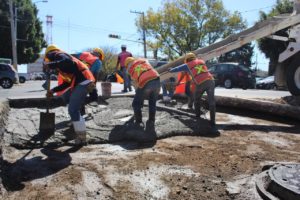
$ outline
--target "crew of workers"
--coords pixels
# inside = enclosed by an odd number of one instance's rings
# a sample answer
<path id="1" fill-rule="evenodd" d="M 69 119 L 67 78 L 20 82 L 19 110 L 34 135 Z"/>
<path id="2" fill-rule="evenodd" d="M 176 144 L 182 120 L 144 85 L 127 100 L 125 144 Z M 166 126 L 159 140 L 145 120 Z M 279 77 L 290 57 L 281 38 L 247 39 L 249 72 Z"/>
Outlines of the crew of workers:
<path id="1" fill-rule="evenodd" d="M 186 54 L 183 64 L 168 70 L 171 72 L 181 72 L 181 76 L 176 84 L 174 77 L 161 82 L 159 74 L 149 63 L 146 59 L 138 58 L 134 58 L 130 52 L 126 51 L 126 45 L 121 46 L 122 51 L 118 56 L 116 70 L 119 64 L 123 73 L 124 83 L 124 88 L 122 92 L 127 92 L 132 90 L 131 85 L 131 81 L 135 89 L 135 94 L 132 102 L 132 106 L 134 113 L 134 121 L 137 126 L 142 125 L 142 108 L 145 100 L 148 100 L 149 110 L 149 115 L 146 124 L 146 131 L 155 131 L 155 126 L 156 104 L 159 96 L 161 85 L 163 89 L 163 100 L 168 100 L 172 99 L 176 85 L 179 85 L 184 77 L 187 83 L 185 90 L 189 100 L 188 104 L 191 109 L 194 103 L 195 113 L 196 117 L 200 117 L 200 99 L 205 91 L 208 97 L 210 116 L 210 123 L 212 132 L 216 134 L 217 130 L 215 120 L 215 115 L 216 109 L 214 93 L 215 84 L 212 76 L 209 72 L 203 60 L 196 58 L 196 54 L 190 53 Z M 63 83 L 47 91 L 47 97 L 51 97 L 56 93 L 63 91 L 62 97 L 68 106 L 68 110 L 76 136 L 75 142 L 81 144 L 86 144 L 86 130 L 85 121 L 83 117 L 82 108 L 85 104 L 85 100 L 88 94 L 91 101 L 97 102 L 98 96 L 96 86 L 97 78 L 105 56 L 103 50 L 99 48 L 95 48 L 90 52 L 84 52 L 72 55 L 65 52 L 60 49 L 55 45 L 50 45 L 46 48 L 43 68 L 46 72 L 50 70 L 56 70 L 61 78 Z"/>

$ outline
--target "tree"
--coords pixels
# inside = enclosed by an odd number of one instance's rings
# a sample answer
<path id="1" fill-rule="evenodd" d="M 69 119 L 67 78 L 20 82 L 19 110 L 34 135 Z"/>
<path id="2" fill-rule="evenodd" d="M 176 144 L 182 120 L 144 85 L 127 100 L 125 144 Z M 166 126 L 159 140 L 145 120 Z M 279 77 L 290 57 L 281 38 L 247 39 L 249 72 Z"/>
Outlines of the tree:
<path id="1" fill-rule="evenodd" d="M 258 41 L 258 46 L 260 50 L 261 51 L 265 54 L 266 58 L 270 58 L 268 74 L 270 75 L 274 74 L 275 69 L 278 62 L 279 54 L 285 50 L 289 42 L 285 42 L 271 39 L 267 38 L 263 38 L 259 40 Z M 293 11 L 293 3 L 288 0 L 277 0 L 275 7 L 268 14 L 264 12 L 260 12 L 260 21 L 262 21 L 274 16 L 281 14 L 288 13 L 292 13 Z M 283 36 L 286 37 L 288 36 L 286 28 L 275 33 L 275 35 Z"/>
<path id="2" fill-rule="evenodd" d="M 163 2 L 162 8 L 156 12 L 152 9 L 149 9 L 146 13 L 144 23 L 142 17 L 138 18 L 136 24 L 141 34 L 143 27 L 146 31 L 148 41 L 149 40 L 153 40 L 155 44 L 159 44 L 156 48 L 166 55 L 169 55 L 169 59 L 173 59 L 186 53 L 206 46 L 214 43 L 221 38 L 227 37 L 230 34 L 238 32 L 246 27 L 245 23 L 242 19 L 241 15 L 237 12 L 231 13 L 225 9 L 221 0 L 167 0 Z M 251 50 L 248 46 L 247 50 Z"/>
<path id="3" fill-rule="evenodd" d="M 249 44 L 244 45 L 241 47 L 235 50 L 224 54 L 219 57 L 219 62 L 237 62 L 244 65 L 244 66 L 251 67 L 251 63 L 252 65 L 251 59 L 253 55 L 253 48 L 254 48 L 252 44 L 251 43 L 247 43 Z"/>
<path id="4" fill-rule="evenodd" d="M 16 4 L 17 10 L 17 48 L 18 64 L 21 64 L 33 62 L 39 57 L 39 53 L 42 49 L 42 48 L 46 47 L 46 43 L 44 39 L 44 35 L 42 31 L 42 23 L 37 17 L 38 10 L 31 0 L 13 0 L 15 6 Z M 12 46 L 10 28 L 10 17 L 8 1 L 6 0 L 0 0 L 0 36 L 1 34 L 0 41 L 1 46 L 0 51 L 0 57 L 7 58 L 12 58 Z"/>

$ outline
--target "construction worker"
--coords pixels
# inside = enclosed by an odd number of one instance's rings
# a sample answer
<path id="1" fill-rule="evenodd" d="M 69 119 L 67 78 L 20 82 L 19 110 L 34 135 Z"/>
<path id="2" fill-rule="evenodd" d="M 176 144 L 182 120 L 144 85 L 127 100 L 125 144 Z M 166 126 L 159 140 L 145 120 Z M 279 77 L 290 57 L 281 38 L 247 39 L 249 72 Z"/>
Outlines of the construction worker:
<path id="1" fill-rule="evenodd" d="M 128 73 L 132 79 L 134 85 L 136 89 L 135 92 L 136 92 L 133 100 L 132 105 L 134 111 L 135 123 L 139 125 L 142 121 L 142 112 L 141 110 L 143 105 L 144 99 L 148 99 L 149 103 L 149 116 L 148 120 L 146 124 L 146 130 L 154 131 L 155 120 L 156 108 L 156 103 L 160 90 L 160 80 L 158 72 L 144 59 L 136 59 L 132 57 L 127 57 L 124 63 Z"/>
<path id="2" fill-rule="evenodd" d="M 119 53 L 116 66 L 116 71 L 118 71 L 118 67 L 120 64 L 120 69 L 122 72 L 123 77 L 124 81 L 124 89 L 121 91 L 124 92 L 132 91 L 131 84 L 131 80 L 127 73 L 125 65 L 125 62 L 126 58 L 131 57 L 132 57 L 132 54 L 126 50 L 126 45 L 121 45 L 121 49 L 122 51 L 123 52 Z"/>
<path id="3" fill-rule="evenodd" d="M 102 63 L 104 59 L 104 53 L 102 49 L 100 48 L 95 48 L 90 52 L 83 52 L 75 54 L 73 55 L 77 58 L 86 64 L 89 68 L 93 74 L 96 81 L 97 83 L 97 78 L 100 71 L 102 67 Z M 90 102 L 98 102 L 98 97 L 97 88 L 96 88 L 89 94 L 89 98 Z"/>
<path id="4" fill-rule="evenodd" d="M 214 93 L 215 87 L 215 83 L 213 77 L 208 70 L 203 60 L 196 58 L 196 55 L 193 53 L 189 53 L 185 55 L 184 64 L 181 65 L 176 67 L 169 70 L 171 72 L 179 72 L 184 71 L 188 72 L 192 79 L 194 85 L 195 84 L 196 85 L 195 90 L 193 94 L 194 100 L 195 113 L 196 117 L 200 117 L 201 112 L 200 111 L 200 100 L 204 92 L 206 92 L 208 97 L 209 106 L 210 114 L 210 120 L 211 130 L 213 133 L 217 133 L 218 131 L 216 127 L 215 119 L 215 115 L 216 109 Z"/>
<path id="5" fill-rule="evenodd" d="M 182 80 L 184 80 L 185 84 L 185 93 L 188 98 L 188 108 L 191 109 L 192 109 L 193 105 L 193 97 L 191 91 L 191 79 L 192 81 L 190 74 L 187 72 L 184 71 L 180 73 L 180 76 L 178 80 L 177 85 L 178 86 L 180 85 Z"/>
<path id="6" fill-rule="evenodd" d="M 86 65 L 78 59 L 62 51 L 55 45 L 49 45 L 46 49 L 45 53 L 45 57 L 44 68 L 46 71 L 50 69 L 53 70 L 57 70 L 63 79 L 63 84 L 55 87 L 47 91 L 47 96 L 50 97 L 55 93 L 69 88 L 62 96 L 66 103 L 69 103 L 68 110 L 70 116 L 72 121 L 75 133 L 77 136 L 75 143 L 86 143 L 86 129 L 85 122 L 80 113 L 80 109 L 84 102 L 88 92 L 94 91 L 95 87 L 95 81 L 94 77 L 92 73 Z"/>

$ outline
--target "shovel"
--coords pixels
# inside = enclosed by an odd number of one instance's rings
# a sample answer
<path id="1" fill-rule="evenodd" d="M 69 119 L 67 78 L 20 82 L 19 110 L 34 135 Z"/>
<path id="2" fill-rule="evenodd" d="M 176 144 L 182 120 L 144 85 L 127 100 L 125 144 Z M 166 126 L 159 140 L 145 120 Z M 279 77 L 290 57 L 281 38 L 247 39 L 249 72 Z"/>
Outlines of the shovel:
<path id="1" fill-rule="evenodd" d="M 51 113 L 49 112 L 50 102 L 50 97 L 47 97 L 46 100 L 46 111 L 45 113 L 41 112 L 40 115 L 40 125 L 39 129 L 41 134 L 44 135 L 50 135 L 54 134 L 55 130 L 55 113 Z M 50 74 L 48 74 L 47 77 L 48 84 L 47 85 L 47 90 L 49 93 L 50 89 Z"/>

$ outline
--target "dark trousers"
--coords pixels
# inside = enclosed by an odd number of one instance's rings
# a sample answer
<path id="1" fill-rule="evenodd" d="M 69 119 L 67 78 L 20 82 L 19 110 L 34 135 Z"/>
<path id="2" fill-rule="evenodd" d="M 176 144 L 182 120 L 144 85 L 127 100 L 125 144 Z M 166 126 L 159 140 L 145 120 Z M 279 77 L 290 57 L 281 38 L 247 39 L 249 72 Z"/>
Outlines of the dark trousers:
<path id="1" fill-rule="evenodd" d="M 157 101 L 160 90 L 160 81 L 158 77 L 157 79 L 149 81 L 143 88 L 138 88 L 134 91 L 136 91 L 132 105 L 134 112 L 140 112 L 143 105 L 144 100 L 147 99 L 148 99 L 149 103 L 149 113 L 155 113 L 156 109 L 156 101 Z"/>

